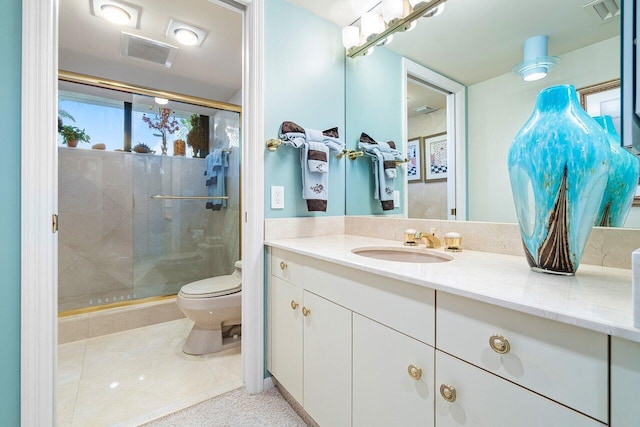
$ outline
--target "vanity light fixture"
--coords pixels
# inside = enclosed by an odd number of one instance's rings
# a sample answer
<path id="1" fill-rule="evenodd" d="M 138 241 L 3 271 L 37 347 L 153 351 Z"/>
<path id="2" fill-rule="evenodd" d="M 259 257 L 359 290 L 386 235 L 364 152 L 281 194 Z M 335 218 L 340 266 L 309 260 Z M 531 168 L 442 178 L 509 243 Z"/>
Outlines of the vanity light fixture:
<path id="1" fill-rule="evenodd" d="M 522 62 L 515 66 L 512 70 L 513 73 L 521 77 L 526 81 L 534 81 L 539 80 L 547 76 L 548 72 L 556 65 L 560 62 L 560 58 L 547 55 L 548 36 L 544 35 L 539 35 L 527 39 L 524 44 L 524 57 Z"/>
<path id="2" fill-rule="evenodd" d="M 164 105 L 168 104 L 169 100 L 165 98 L 155 97 L 154 98 L 154 102 L 159 105 Z"/>
<path id="3" fill-rule="evenodd" d="M 355 22 L 347 27 L 343 28 L 343 44 L 346 50 L 346 55 L 350 58 L 370 54 L 375 46 L 381 46 L 390 42 L 394 33 L 413 29 L 416 24 L 416 20 L 421 17 L 431 17 L 439 15 L 444 8 L 445 0 L 384 0 L 359 19 L 360 27 L 358 36 L 353 28 L 358 28 Z M 379 10 L 380 5 L 382 10 L 382 15 L 372 10 Z"/>
<path id="4" fill-rule="evenodd" d="M 201 46 L 207 34 L 208 33 L 204 30 L 189 24 L 171 19 L 166 32 L 166 36 L 177 41 L 181 44 L 187 46 Z"/>
<path id="5" fill-rule="evenodd" d="M 106 20 L 117 25 L 126 26 L 133 28 L 139 28 L 141 9 L 140 7 L 127 3 L 115 0 L 91 0 L 91 13 L 95 16 Z"/>

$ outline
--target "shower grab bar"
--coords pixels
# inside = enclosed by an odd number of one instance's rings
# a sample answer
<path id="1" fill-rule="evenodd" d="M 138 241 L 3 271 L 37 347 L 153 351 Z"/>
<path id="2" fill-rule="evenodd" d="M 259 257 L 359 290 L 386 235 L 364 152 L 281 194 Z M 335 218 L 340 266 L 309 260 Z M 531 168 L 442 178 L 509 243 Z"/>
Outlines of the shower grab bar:
<path id="1" fill-rule="evenodd" d="M 170 200 L 199 200 L 220 199 L 227 200 L 230 198 L 227 196 L 185 196 L 163 195 L 154 195 L 150 196 L 151 199 Z"/>

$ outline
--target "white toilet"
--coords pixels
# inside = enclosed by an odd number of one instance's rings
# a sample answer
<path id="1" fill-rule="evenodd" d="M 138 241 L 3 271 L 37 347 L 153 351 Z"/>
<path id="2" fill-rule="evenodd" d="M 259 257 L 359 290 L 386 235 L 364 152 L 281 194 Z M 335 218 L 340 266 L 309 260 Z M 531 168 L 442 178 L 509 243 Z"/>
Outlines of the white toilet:
<path id="1" fill-rule="evenodd" d="M 224 350 L 240 345 L 239 325 L 241 325 L 241 290 L 242 286 L 241 277 L 242 261 L 236 261 L 234 272 L 230 275 L 214 277 L 201 280 L 184 285 L 178 294 L 177 301 L 178 306 L 183 313 L 195 323 L 182 348 L 185 353 L 195 355 L 207 354 Z"/>

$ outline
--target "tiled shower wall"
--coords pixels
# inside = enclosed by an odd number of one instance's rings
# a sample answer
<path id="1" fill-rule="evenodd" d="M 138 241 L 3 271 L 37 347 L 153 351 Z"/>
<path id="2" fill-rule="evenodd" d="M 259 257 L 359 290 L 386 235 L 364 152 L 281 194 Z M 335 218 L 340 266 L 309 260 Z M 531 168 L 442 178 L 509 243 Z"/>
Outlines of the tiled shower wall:
<path id="1" fill-rule="evenodd" d="M 229 173 L 227 180 L 228 206 L 220 211 L 205 210 L 205 200 L 154 200 L 149 197 L 154 194 L 191 196 L 206 195 L 204 180 L 204 159 L 125 153 L 61 147 L 59 153 L 59 309 L 63 311 L 151 296 L 175 294 L 183 284 L 206 277 L 229 274 L 239 253 L 239 208 L 238 151 L 231 152 Z"/>

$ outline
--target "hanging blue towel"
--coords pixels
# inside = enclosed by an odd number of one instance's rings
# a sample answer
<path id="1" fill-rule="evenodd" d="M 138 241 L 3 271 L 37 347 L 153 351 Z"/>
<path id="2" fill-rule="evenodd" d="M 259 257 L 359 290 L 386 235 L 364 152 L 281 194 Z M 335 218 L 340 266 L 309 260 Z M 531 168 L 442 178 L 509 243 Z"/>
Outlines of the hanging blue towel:
<path id="1" fill-rule="evenodd" d="M 397 175 L 395 160 L 403 160 L 402 153 L 396 149 L 394 141 L 384 142 L 377 142 L 365 133 L 362 133 L 358 145 L 365 153 L 372 158 L 372 162 L 374 179 L 374 198 L 381 201 L 382 210 L 390 210 L 394 209 L 394 203 L 393 199 L 394 191 L 394 180 Z"/>
<path id="2" fill-rule="evenodd" d="M 328 170 L 329 148 L 323 143 L 310 141 L 305 143 L 300 151 L 302 175 L 302 197 L 306 200 L 308 211 L 326 211 L 328 194 Z"/>
<path id="3" fill-rule="evenodd" d="M 226 189 L 225 185 L 226 181 L 226 176 L 228 172 L 229 162 L 229 153 L 219 149 L 214 149 L 205 159 L 205 175 L 206 179 L 205 184 L 207 186 L 208 194 L 206 195 L 217 197 L 226 196 Z M 227 199 L 212 199 L 206 203 L 206 208 L 211 209 L 216 211 L 227 206 Z"/>
<path id="4" fill-rule="evenodd" d="M 300 149 L 300 158 L 302 174 L 302 196 L 306 201 L 308 211 L 327 211 L 329 173 L 329 151 L 342 152 L 346 145 L 338 139 L 338 129 L 334 128 L 323 131 L 305 129 L 292 122 L 283 122 L 280 131 L 280 137 L 284 143 Z"/>

